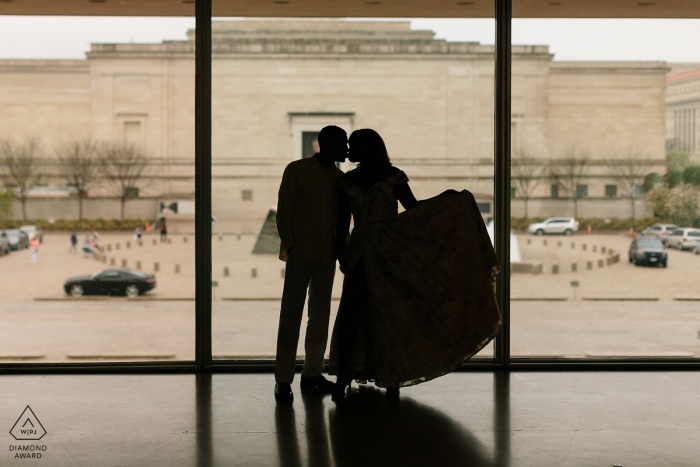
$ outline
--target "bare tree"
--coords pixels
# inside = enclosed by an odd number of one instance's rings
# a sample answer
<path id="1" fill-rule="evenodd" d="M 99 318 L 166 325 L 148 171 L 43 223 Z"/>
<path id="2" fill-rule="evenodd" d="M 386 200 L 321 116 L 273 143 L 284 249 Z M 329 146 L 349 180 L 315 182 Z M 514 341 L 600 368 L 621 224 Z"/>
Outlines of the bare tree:
<path id="1" fill-rule="evenodd" d="M 124 219 L 124 211 L 126 202 L 130 199 L 138 196 L 139 187 L 149 180 L 143 173 L 151 161 L 147 154 L 132 144 L 106 143 L 100 149 L 100 171 L 107 182 L 114 196 L 120 199 L 121 205 L 120 215 L 122 220 Z"/>
<path id="2" fill-rule="evenodd" d="M 608 169 L 610 177 L 618 184 L 623 197 L 630 198 L 632 219 L 635 219 L 635 202 L 641 195 L 638 191 L 637 187 L 642 185 L 646 176 L 651 170 L 653 164 L 643 151 L 637 148 L 630 148 L 620 151 L 612 158 L 606 161 L 606 165 Z"/>
<path id="3" fill-rule="evenodd" d="M 92 139 L 87 139 L 67 144 L 56 149 L 61 174 L 68 182 L 78 190 L 79 210 L 79 219 L 83 220 L 83 201 L 87 194 L 89 188 L 95 181 L 99 175 L 100 164 L 98 146 Z"/>
<path id="4" fill-rule="evenodd" d="M 517 152 L 512 159 L 511 170 L 511 179 L 517 193 L 524 200 L 525 214 L 526 219 L 529 217 L 528 206 L 529 201 L 533 196 L 536 189 L 542 182 L 546 174 L 547 166 L 544 161 L 533 156 L 526 151 L 521 150 Z"/>
<path id="5" fill-rule="evenodd" d="M 567 191 L 574 201 L 574 217 L 578 216 L 578 200 L 579 198 L 578 187 L 583 179 L 586 175 L 588 165 L 590 161 L 590 156 L 587 152 L 574 149 L 568 149 L 565 153 L 563 158 L 551 161 L 549 168 L 550 177 Z"/>
<path id="6" fill-rule="evenodd" d="M 26 139 L 23 143 L 16 143 L 9 140 L 3 141 L 0 145 L 0 164 L 2 167 L 2 174 L 3 180 L 6 186 L 15 186 L 15 195 L 19 197 L 21 202 L 23 220 L 27 220 L 26 211 L 26 201 L 28 190 L 35 186 L 41 176 L 38 170 L 41 156 L 41 144 L 38 138 L 32 137 Z"/>
<path id="7" fill-rule="evenodd" d="M 12 213 L 12 205 L 15 199 L 13 194 L 11 190 L 4 187 L 0 187 L 0 221 L 10 218 Z"/>

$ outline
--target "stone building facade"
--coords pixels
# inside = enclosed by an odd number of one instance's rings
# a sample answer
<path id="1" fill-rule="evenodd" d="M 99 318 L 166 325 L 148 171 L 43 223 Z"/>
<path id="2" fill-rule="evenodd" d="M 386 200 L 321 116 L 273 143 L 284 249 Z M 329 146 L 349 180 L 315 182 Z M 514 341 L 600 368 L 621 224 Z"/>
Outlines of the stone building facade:
<path id="1" fill-rule="evenodd" d="M 667 81 L 666 132 L 667 146 L 673 148 L 689 153 L 694 163 L 700 164 L 700 64 L 691 64 L 675 65 L 669 74 Z"/>
<path id="2" fill-rule="evenodd" d="M 219 219 L 215 231 L 256 232 L 275 201 L 281 175 L 286 163 L 312 153 L 314 135 L 323 125 L 336 124 L 348 130 L 372 127 L 384 137 L 394 164 L 405 170 L 418 197 L 430 197 L 446 189 L 468 189 L 486 201 L 492 196 L 493 183 L 494 46 L 470 42 L 450 42 L 435 39 L 433 32 L 412 30 L 408 22 L 282 21 L 213 22 L 213 149 L 212 210 Z M 146 44 L 92 44 L 85 60 L 1 60 L 0 68 L 0 138 L 42 137 L 49 163 L 56 146 L 84 137 L 133 143 L 143 148 L 152 158 L 148 182 L 139 187 L 141 197 L 153 199 L 153 217 L 162 203 L 194 198 L 194 31 L 188 32 L 188 40 Z M 662 62 L 556 62 L 546 46 L 513 46 L 513 51 L 513 152 L 546 161 L 565 159 L 572 152 L 590 154 L 591 161 L 583 178 L 590 204 L 579 202 L 579 216 L 629 216 L 629 201 L 605 193 L 611 182 L 604 162 L 631 148 L 654 165 L 653 170 L 664 173 L 666 64 Z M 550 199 L 554 193 L 563 198 L 570 195 L 545 178 L 534 195 L 542 201 L 531 205 L 530 216 L 571 215 L 571 203 L 566 199 Z M 43 183 L 66 186 L 49 166 Z M 90 189 L 90 196 L 109 196 L 105 184 Z M 512 214 L 522 216 L 522 206 L 516 190 Z M 57 217 L 73 217 L 78 209 L 68 208 Z M 648 215 L 640 205 L 637 216 Z"/>

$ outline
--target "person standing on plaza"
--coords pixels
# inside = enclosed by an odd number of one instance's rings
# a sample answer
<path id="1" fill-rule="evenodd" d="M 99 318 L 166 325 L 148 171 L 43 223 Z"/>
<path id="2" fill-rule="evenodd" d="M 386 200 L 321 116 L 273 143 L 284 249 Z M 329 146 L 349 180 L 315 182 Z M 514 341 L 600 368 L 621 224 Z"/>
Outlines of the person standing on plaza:
<path id="1" fill-rule="evenodd" d="M 166 222 L 165 218 L 161 218 L 160 221 L 159 231 L 160 233 L 160 241 L 164 243 L 167 239 L 167 231 Z"/>
<path id="2" fill-rule="evenodd" d="M 77 233 L 74 229 L 70 237 L 71 246 L 69 250 L 69 252 L 76 253 L 77 251 L 77 244 L 78 240 L 77 237 Z"/>
<path id="3" fill-rule="evenodd" d="M 33 263 L 37 263 L 37 257 L 39 245 L 40 241 L 36 235 L 35 234 L 29 242 L 30 251 L 31 257 L 31 262 Z"/>
<path id="4" fill-rule="evenodd" d="M 343 162 L 347 156 L 347 133 L 337 126 L 327 126 L 322 129 L 318 136 L 320 151 L 311 157 L 291 162 L 285 169 L 279 192 L 277 215 L 277 228 L 281 240 L 280 259 L 286 261 L 285 276 L 278 331 L 275 372 L 276 383 L 274 393 L 276 400 L 293 402 L 291 386 L 295 373 L 296 357 L 305 300 L 308 289 L 309 298 L 305 345 L 305 359 L 301 377 L 301 388 L 311 388 L 326 393 L 332 392 L 335 386 L 322 375 L 325 353 L 327 346 L 331 296 L 337 257 L 337 241 L 335 230 L 337 219 L 337 182 L 342 173 L 336 166 L 336 162 Z"/>

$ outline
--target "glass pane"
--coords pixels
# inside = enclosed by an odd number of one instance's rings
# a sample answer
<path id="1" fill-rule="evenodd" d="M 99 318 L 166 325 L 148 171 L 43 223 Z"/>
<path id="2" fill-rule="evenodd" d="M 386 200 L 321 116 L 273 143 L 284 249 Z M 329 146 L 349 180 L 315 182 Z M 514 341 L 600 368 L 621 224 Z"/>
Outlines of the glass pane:
<path id="1" fill-rule="evenodd" d="M 0 360 L 12 362 L 177 361 L 194 359 L 194 40 L 187 33 L 194 25 L 194 18 L 34 17 L 0 17 L 3 34 L 13 38 L 0 43 L 0 141 L 0 170 L 3 175 L 0 202 L 0 269 L 4 281 L 0 296 Z"/>
<path id="2" fill-rule="evenodd" d="M 690 180 L 700 164 L 696 115 L 700 108 L 700 53 L 680 46 L 700 25 L 697 20 L 556 19 L 542 20 L 513 20 L 513 114 L 512 181 L 517 190 L 512 206 L 514 242 L 521 257 L 513 259 L 511 287 L 512 353 L 514 357 L 605 358 L 698 357 L 700 352 L 695 301 L 699 300 L 695 279 L 700 268 L 695 240 L 682 227 L 698 227 L 698 187 Z M 564 216 L 567 221 L 555 225 L 545 220 L 554 216 Z"/>
<path id="3" fill-rule="evenodd" d="M 393 164 L 406 172 L 417 199 L 431 198 L 448 189 L 472 191 L 485 222 L 493 217 L 493 172 L 494 20 L 421 20 L 399 21 L 352 20 L 219 20 L 213 21 L 213 132 L 212 211 L 216 220 L 213 226 L 213 359 L 275 359 L 278 326 L 286 263 L 279 261 L 280 243 L 276 221 L 279 188 L 286 165 L 312 156 L 319 151 L 318 136 L 321 128 L 333 124 L 349 134 L 358 129 L 373 128 L 383 137 Z M 333 285 L 329 331 L 331 335 L 342 290 L 343 274 L 337 269 Z M 297 353 L 303 360 L 307 320 L 303 317 Z M 338 166 L 344 173 L 356 166 L 347 160 Z M 490 344 L 478 355 L 490 357 L 494 354 Z"/>

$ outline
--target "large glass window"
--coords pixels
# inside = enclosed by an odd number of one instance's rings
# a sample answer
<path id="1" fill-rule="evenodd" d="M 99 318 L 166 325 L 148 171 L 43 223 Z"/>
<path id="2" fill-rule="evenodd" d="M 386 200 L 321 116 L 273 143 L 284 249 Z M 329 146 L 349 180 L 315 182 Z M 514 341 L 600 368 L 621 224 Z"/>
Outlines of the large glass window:
<path id="1" fill-rule="evenodd" d="M 194 18 L 150 18 L 0 17 L 4 40 L 0 42 L 0 168 L 2 179 L 0 202 L 0 277 L 0 360 L 12 362 L 179 361 L 194 359 L 194 82 Z"/>
<path id="2" fill-rule="evenodd" d="M 469 190 L 475 195 L 485 223 L 493 217 L 494 89 L 494 21 L 484 19 L 458 22 L 421 20 L 269 19 L 215 19 L 212 24 L 212 82 L 213 144 L 212 154 L 213 270 L 213 356 L 215 360 L 274 358 L 286 263 L 279 261 L 280 242 L 276 226 L 276 208 L 282 173 L 289 162 L 311 156 L 318 151 L 317 134 L 326 125 L 337 125 L 349 133 L 360 128 L 373 128 L 384 138 L 393 164 L 406 172 L 417 199 L 430 198 L 448 189 Z M 330 324 L 331 332 L 342 289 L 343 274 L 336 270 Z M 306 322 L 304 317 L 297 353 L 303 357 Z M 344 172 L 355 167 L 349 161 L 339 165 Z M 493 356 L 491 344 L 479 354 Z"/>
<path id="3" fill-rule="evenodd" d="M 700 169 L 695 136 L 695 115 L 700 106 L 700 53 L 683 45 L 700 25 L 697 20 L 585 20 L 559 19 L 537 20 L 513 20 L 512 109 L 514 119 L 512 185 L 518 188 L 511 204 L 514 242 L 521 256 L 513 262 L 511 282 L 512 356 L 519 357 L 610 358 L 700 357 L 696 308 L 698 293 L 693 279 L 700 269 L 697 244 L 690 235 L 700 220 L 698 183 L 691 175 Z"/>

